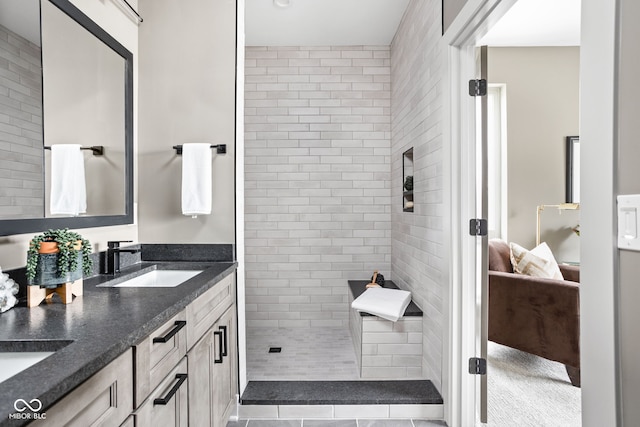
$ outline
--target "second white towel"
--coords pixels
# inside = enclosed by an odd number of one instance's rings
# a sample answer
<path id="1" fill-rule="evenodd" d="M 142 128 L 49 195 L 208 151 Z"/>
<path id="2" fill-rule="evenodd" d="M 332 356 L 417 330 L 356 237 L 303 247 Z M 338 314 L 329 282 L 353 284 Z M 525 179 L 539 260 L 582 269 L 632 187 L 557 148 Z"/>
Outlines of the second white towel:
<path id="1" fill-rule="evenodd" d="M 52 215 L 69 215 L 76 216 L 82 213 L 86 213 L 86 190 L 84 160 L 81 150 L 81 146 L 77 144 L 56 144 L 51 147 L 52 152 L 51 157 L 51 181 L 50 210 Z"/>
<path id="2" fill-rule="evenodd" d="M 407 307 L 411 301 L 411 292 L 397 289 L 381 288 L 372 287 L 368 289 L 352 302 L 352 307 L 358 311 L 363 311 L 394 322 L 398 321 L 404 314 Z"/>
<path id="3" fill-rule="evenodd" d="M 212 203 L 212 150 L 209 143 L 189 143 L 183 144 L 182 153 L 182 211 L 184 215 L 194 216 L 210 214 Z"/>

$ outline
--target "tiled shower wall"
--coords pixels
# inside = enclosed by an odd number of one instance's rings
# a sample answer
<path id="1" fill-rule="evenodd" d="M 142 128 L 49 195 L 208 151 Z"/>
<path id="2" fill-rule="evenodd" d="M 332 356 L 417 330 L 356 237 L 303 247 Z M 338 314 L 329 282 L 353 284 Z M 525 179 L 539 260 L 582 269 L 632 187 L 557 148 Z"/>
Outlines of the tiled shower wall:
<path id="1" fill-rule="evenodd" d="M 376 268 L 383 274 L 389 274 L 391 257 L 390 123 L 390 47 L 351 46 L 344 47 L 246 47 L 245 71 L 245 183 L 246 313 L 248 327 L 348 327 L 348 279 L 369 279 Z"/>
<path id="2" fill-rule="evenodd" d="M 43 217 L 43 187 L 42 88 L 40 48 L 4 27 L 0 25 L 0 159 L 0 218 L 24 218 Z"/>
<path id="3" fill-rule="evenodd" d="M 443 219 L 442 85 L 441 80 L 443 55 L 440 48 L 441 30 L 441 0 L 411 0 L 391 47 L 392 94 L 392 277 L 399 287 L 411 291 L 413 300 L 421 307 L 425 314 L 423 318 L 423 376 L 431 379 L 437 387 L 441 389 L 444 312 L 443 298 L 447 288 L 445 273 L 447 268 L 444 250 Z M 414 146 L 414 212 L 402 212 L 402 152 Z"/>

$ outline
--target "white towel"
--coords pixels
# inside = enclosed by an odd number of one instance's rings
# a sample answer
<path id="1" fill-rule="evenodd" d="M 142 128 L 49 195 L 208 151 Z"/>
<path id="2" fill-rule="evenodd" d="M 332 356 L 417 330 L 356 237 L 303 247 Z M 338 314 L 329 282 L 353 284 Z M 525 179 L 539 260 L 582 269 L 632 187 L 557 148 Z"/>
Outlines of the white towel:
<path id="1" fill-rule="evenodd" d="M 193 217 L 200 215 L 210 214 L 212 202 L 212 150 L 209 143 L 191 143 L 187 144 L 183 144 L 182 159 L 182 211 L 184 215 L 189 215 Z"/>
<path id="2" fill-rule="evenodd" d="M 368 289 L 352 302 L 352 307 L 358 311 L 363 311 L 394 322 L 398 320 L 403 316 L 405 311 L 411 300 L 411 293 L 407 291 L 397 289 L 381 288 L 372 287 Z"/>
<path id="3" fill-rule="evenodd" d="M 71 215 L 76 216 L 82 213 L 86 213 L 86 189 L 84 163 L 84 159 L 81 150 L 81 146 L 77 144 L 57 144 L 51 146 L 51 181 L 50 210 L 52 215 Z"/>

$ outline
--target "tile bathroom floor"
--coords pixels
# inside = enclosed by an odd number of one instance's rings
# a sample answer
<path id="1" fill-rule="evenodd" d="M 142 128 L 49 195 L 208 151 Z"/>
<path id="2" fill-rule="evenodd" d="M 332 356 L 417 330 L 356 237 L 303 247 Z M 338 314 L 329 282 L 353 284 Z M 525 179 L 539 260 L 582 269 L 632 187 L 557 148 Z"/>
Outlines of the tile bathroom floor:
<path id="1" fill-rule="evenodd" d="M 411 420 L 407 419 L 399 420 L 390 419 L 384 420 L 302 420 L 258 420 L 251 419 L 249 420 L 241 420 L 227 423 L 227 427 L 446 427 L 445 421 L 431 420 Z"/>
<path id="2" fill-rule="evenodd" d="M 359 372 L 354 349 L 350 334 L 347 328 L 249 328 L 247 332 L 247 373 L 249 381 L 280 380 L 359 380 Z M 269 353 L 269 347 L 281 347 L 281 353 Z"/>

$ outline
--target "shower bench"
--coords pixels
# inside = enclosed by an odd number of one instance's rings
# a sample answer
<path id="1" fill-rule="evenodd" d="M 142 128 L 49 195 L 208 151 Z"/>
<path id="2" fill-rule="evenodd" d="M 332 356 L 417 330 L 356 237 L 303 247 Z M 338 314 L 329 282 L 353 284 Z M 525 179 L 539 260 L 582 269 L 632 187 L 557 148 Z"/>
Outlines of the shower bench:
<path id="1" fill-rule="evenodd" d="M 376 379 L 409 379 L 422 378 L 423 314 L 422 310 L 412 301 L 407 308 L 403 317 L 396 322 L 389 321 L 365 312 L 359 312 L 351 307 L 351 303 L 366 290 L 367 280 L 349 280 L 349 326 L 355 350 L 361 378 Z M 392 281 L 387 280 L 384 287 L 399 289 Z"/>

